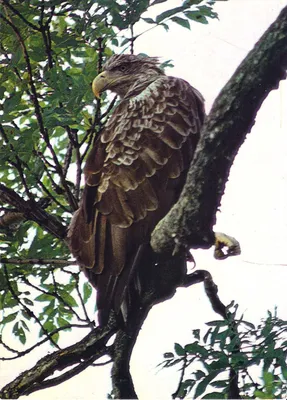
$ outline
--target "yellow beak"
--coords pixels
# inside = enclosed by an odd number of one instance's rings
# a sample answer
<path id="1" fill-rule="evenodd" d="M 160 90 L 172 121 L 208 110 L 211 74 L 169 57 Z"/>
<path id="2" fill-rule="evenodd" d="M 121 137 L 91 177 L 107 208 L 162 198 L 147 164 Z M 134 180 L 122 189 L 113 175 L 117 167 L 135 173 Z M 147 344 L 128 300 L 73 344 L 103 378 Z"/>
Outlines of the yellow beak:
<path id="1" fill-rule="evenodd" d="M 107 73 L 104 71 L 103 71 L 93 80 L 92 85 L 92 89 L 94 94 L 97 98 L 101 98 L 100 97 L 101 92 L 105 89 L 109 82 L 109 80 L 107 77 Z"/>

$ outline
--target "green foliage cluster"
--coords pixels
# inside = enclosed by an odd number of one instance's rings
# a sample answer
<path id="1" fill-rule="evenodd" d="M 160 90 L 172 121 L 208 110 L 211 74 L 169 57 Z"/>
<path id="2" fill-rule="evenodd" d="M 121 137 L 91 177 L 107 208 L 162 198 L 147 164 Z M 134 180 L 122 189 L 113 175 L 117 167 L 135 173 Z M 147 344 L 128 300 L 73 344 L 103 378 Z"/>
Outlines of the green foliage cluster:
<path id="1" fill-rule="evenodd" d="M 193 398 L 214 399 L 228 398 L 233 380 L 239 388 L 241 398 L 255 398 L 264 399 L 285 398 L 287 394 L 287 322 L 277 317 L 276 309 L 273 314 L 269 311 L 267 317 L 256 327 L 250 322 L 244 320 L 242 315 L 238 320 L 236 316 L 237 306 L 233 307 L 233 303 L 228 307 L 230 311 L 228 319 L 212 321 L 207 323 L 208 329 L 203 338 L 199 329 L 193 330 L 194 341 L 184 346 L 176 343 L 174 347 L 174 353 L 170 352 L 164 354 L 165 361 L 160 364 L 165 367 L 181 366 L 181 376 L 177 391 L 173 394 L 173 398 L 184 398 L 192 391 Z"/>
<path id="2" fill-rule="evenodd" d="M 104 62 L 113 52 L 132 51 L 136 37 L 133 32 L 138 23 L 145 23 L 145 30 L 162 25 L 167 30 L 170 22 L 189 28 L 192 21 L 206 23 L 208 18 L 217 17 L 212 8 L 214 1 L 194 0 L 185 0 L 177 7 L 169 9 L 167 0 L 129 0 L 125 1 L 105 0 L 44 0 L 1 0 L 0 19 L 0 180 L 0 329 L 7 328 L 24 344 L 31 325 L 38 325 L 39 336 L 45 335 L 55 346 L 62 328 L 70 329 L 75 317 L 83 325 L 92 325 L 84 307 L 92 291 L 88 283 L 83 281 L 76 266 L 69 266 L 70 255 L 65 240 L 65 233 L 72 214 L 77 208 L 81 195 L 83 163 L 95 137 L 105 123 L 110 109 L 105 98 L 101 101 L 95 101 L 91 89 L 91 82 L 101 69 Z M 166 9 L 153 18 L 149 18 L 149 12 L 155 10 L 160 2 Z"/>

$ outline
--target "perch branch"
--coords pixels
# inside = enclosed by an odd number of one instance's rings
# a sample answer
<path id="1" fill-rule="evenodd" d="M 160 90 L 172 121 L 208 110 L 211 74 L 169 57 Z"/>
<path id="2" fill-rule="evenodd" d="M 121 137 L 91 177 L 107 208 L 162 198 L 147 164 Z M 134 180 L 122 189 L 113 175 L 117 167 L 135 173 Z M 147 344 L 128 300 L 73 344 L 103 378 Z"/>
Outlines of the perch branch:
<path id="1" fill-rule="evenodd" d="M 277 19 L 264 34 L 236 71 L 217 98 L 203 127 L 200 139 L 196 149 L 195 155 L 190 167 L 185 186 L 177 203 L 156 227 L 152 235 L 151 244 L 156 253 L 171 252 L 182 247 L 206 248 L 214 244 L 214 239 L 213 227 L 229 173 L 235 157 L 247 134 L 253 126 L 257 112 L 270 91 L 278 87 L 280 80 L 286 79 L 287 55 L 287 7 L 285 7 Z"/>

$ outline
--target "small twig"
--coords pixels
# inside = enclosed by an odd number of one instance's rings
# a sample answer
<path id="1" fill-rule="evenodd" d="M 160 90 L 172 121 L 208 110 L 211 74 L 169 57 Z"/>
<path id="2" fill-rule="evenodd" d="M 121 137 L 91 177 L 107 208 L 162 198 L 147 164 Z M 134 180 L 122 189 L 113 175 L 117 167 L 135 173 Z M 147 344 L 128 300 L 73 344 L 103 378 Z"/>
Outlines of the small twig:
<path id="1" fill-rule="evenodd" d="M 113 108 L 118 97 L 116 96 L 115 95 L 113 99 L 110 103 L 107 109 L 103 114 L 102 112 L 101 118 L 101 122 L 107 115 L 108 117 L 108 115 Z"/>
<path id="2" fill-rule="evenodd" d="M 95 363 L 91 364 L 91 366 L 95 367 L 108 365 L 109 364 L 113 362 L 113 360 L 111 359 L 105 362 L 97 363 Z"/>
<path id="3" fill-rule="evenodd" d="M 182 383 L 183 383 L 185 371 L 187 367 L 187 356 L 186 351 L 183 357 L 183 365 L 181 371 L 180 377 L 177 389 L 176 389 L 175 393 L 172 394 L 172 398 L 174 399 L 178 398 L 178 397 Z"/>
<path id="4" fill-rule="evenodd" d="M 2 336 L 0 336 L 0 344 L 7 350 L 12 353 L 17 354 L 17 356 L 15 357 L 13 357 L 13 359 L 18 357 L 19 353 L 20 352 L 16 350 L 7 345 L 4 341 L 3 343 Z M 0 357 L 1 362 L 2 361 L 11 359 L 10 358 Z"/>
<path id="5" fill-rule="evenodd" d="M 81 305 L 87 321 L 91 324 L 94 324 L 94 322 L 90 320 L 89 316 L 87 312 L 87 310 L 84 303 L 82 296 L 79 289 L 79 274 L 72 274 L 76 282 L 76 289 Z"/>
<path id="6" fill-rule="evenodd" d="M 65 178 L 66 178 L 69 167 L 71 162 L 72 156 L 73 146 L 71 142 L 70 143 L 69 141 L 68 146 L 64 159 L 63 168 L 63 174 Z"/>
<path id="7" fill-rule="evenodd" d="M 86 156 L 86 155 L 90 149 L 91 146 L 93 141 L 93 132 L 91 132 L 88 140 L 86 148 L 81 157 L 81 162 L 83 161 Z"/>
<path id="8" fill-rule="evenodd" d="M 50 23 L 51 22 L 53 17 L 55 14 L 55 8 L 57 8 L 53 5 L 52 7 L 51 5 L 51 11 L 50 15 L 47 20 L 45 24 L 46 27 L 48 27 Z M 49 30 L 48 33 L 50 32 Z M 67 11 L 68 13 L 68 10 Z"/>
<path id="9" fill-rule="evenodd" d="M 130 50 L 131 54 L 134 54 L 134 43 L 137 37 L 134 36 L 134 24 L 131 24 L 130 27 L 131 34 L 130 43 Z"/>

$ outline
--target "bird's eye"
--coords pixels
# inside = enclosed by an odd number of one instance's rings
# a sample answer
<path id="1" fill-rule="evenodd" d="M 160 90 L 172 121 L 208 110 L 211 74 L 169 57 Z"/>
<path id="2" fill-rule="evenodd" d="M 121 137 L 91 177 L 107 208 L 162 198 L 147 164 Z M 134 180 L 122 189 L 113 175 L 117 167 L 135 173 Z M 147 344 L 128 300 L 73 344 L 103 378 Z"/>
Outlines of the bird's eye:
<path id="1" fill-rule="evenodd" d="M 121 65 L 119 68 L 119 69 L 121 72 L 125 72 L 127 68 L 126 65 Z"/>

